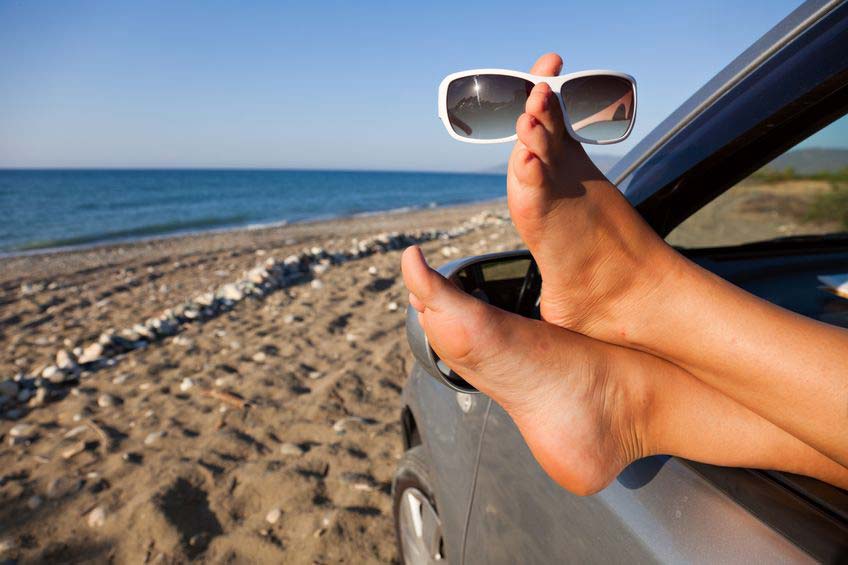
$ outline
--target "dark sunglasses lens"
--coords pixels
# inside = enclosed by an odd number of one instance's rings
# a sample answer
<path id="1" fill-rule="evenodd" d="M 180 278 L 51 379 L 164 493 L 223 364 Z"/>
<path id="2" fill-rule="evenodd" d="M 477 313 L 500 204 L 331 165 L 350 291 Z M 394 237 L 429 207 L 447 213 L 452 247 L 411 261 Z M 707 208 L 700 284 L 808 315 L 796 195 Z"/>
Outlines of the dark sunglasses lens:
<path id="1" fill-rule="evenodd" d="M 611 142 L 621 139 L 627 132 L 633 120 L 635 105 L 635 93 L 632 83 L 628 80 L 615 76 L 601 75 L 572 79 L 562 86 L 561 93 L 566 113 L 566 118 L 576 134 L 585 139 L 596 142 Z"/>
<path id="2" fill-rule="evenodd" d="M 453 131 L 459 136 L 472 139 L 489 140 L 504 138 L 515 134 L 515 126 L 517 119 L 524 111 L 526 101 L 534 83 L 521 78 L 497 75 L 477 75 L 457 79 L 449 83 L 447 91 L 447 113 Z"/>

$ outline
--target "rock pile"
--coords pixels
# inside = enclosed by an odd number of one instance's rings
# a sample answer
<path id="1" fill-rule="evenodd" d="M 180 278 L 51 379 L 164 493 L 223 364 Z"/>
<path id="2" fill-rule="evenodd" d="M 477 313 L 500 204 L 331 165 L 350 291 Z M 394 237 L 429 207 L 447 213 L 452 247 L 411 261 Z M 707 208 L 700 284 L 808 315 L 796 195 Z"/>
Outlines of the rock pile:
<path id="1" fill-rule="evenodd" d="M 314 246 L 280 260 L 270 257 L 244 273 L 238 281 L 222 285 L 215 291 L 202 294 L 164 311 L 159 315 L 119 331 L 109 330 L 102 333 L 97 340 L 83 347 L 75 347 L 73 351 L 61 350 L 56 353 L 55 363 L 33 373 L 35 377 L 20 373 L 12 379 L 0 381 L 0 412 L 7 419 L 19 419 L 30 408 L 41 406 L 50 400 L 58 390 L 77 383 L 80 378 L 102 367 L 114 365 L 120 355 L 176 335 L 188 324 L 209 320 L 231 310 L 240 302 L 249 298 L 260 299 L 280 289 L 309 281 L 317 291 L 323 286 L 317 278 L 332 266 L 434 240 L 449 240 L 461 237 L 481 227 L 509 223 L 508 216 L 485 210 L 453 229 L 382 233 L 365 239 L 352 238 L 349 249 L 330 250 Z M 446 246 L 442 251 L 446 257 L 460 253 L 456 247 Z"/>

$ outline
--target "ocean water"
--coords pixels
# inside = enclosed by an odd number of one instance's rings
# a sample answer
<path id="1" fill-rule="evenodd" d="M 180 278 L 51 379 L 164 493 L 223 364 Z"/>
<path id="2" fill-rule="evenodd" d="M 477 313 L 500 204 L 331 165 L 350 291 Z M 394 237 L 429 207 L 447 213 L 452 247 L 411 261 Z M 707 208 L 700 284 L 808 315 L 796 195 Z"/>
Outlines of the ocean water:
<path id="1" fill-rule="evenodd" d="M 80 246 L 207 230 L 305 221 L 400 209 L 440 206 L 497 198 L 505 195 L 504 175 L 488 174 L 270 170 L 0 170 L 0 253 L 6 254 L 49 248 Z"/>

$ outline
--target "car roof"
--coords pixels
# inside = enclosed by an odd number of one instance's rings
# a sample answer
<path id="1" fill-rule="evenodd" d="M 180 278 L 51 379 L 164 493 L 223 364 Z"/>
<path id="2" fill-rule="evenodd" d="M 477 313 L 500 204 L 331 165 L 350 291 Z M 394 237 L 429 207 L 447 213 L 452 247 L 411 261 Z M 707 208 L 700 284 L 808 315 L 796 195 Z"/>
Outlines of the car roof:
<path id="1" fill-rule="evenodd" d="M 681 138 L 692 135 L 698 118 L 711 109 L 724 104 L 728 94 L 739 88 L 742 82 L 797 38 L 812 28 L 835 10 L 846 5 L 843 0 L 808 0 L 788 15 L 749 47 L 697 91 L 653 130 L 607 172 L 607 177 L 611 179 L 636 207 L 646 202 L 696 163 L 682 155 L 675 155 L 674 147 Z M 716 137 L 724 133 L 713 134 L 712 143 L 716 148 L 740 133 L 727 128 L 725 141 Z M 663 166 L 659 172 L 655 164 L 660 159 L 676 161 L 676 166 Z M 647 168 L 651 168 L 651 174 L 643 174 Z"/>

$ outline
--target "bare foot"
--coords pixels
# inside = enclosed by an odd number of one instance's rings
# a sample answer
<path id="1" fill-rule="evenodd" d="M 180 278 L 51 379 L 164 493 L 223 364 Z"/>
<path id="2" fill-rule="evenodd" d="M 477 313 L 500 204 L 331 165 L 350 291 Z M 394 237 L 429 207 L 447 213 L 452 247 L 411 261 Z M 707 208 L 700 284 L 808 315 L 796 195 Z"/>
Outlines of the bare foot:
<path id="1" fill-rule="evenodd" d="M 517 122 L 518 141 L 509 161 L 508 184 L 508 202 L 511 215 L 519 233 L 538 263 L 543 281 L 540 310 L 544 319 L 552 323 L 615 343 L 627 344 L 627 333 L 640 322 L 643 306 L 660 292 L 663 281 L 679 262 L 679 256 L 656 235 L 614 186 L 595 167 L 580 144 L 566 134 L 559 102 L 546 84 L 538 84 L 526 102 L 526 111 Z M 541 57 L 533 69 L 534 74 L 550 75 L 560 72 L 561 60 L 553 54 Z"/>
<path id="2" fill-rule="evenodd" d="M 428 267 L 419 249 L 410 247 L 403 255 L 403 272 L 413 306 L 419 311 L 422 324 L 435 351 L 448 365 L 476 387 L 499 403 L 512 417 L 537 461 L 556 482 L 573 493 L 584 495 L 599 491 L 613 480 L 627 464 L 646 455 L 642 434 L 642 426 L 649 402 L 646 385 L 648 377 L 639 360 L 650 356 L 602 343 L 547 323 L 528 319 L 499 310 L 462 292 L 443 277 Z"/>

